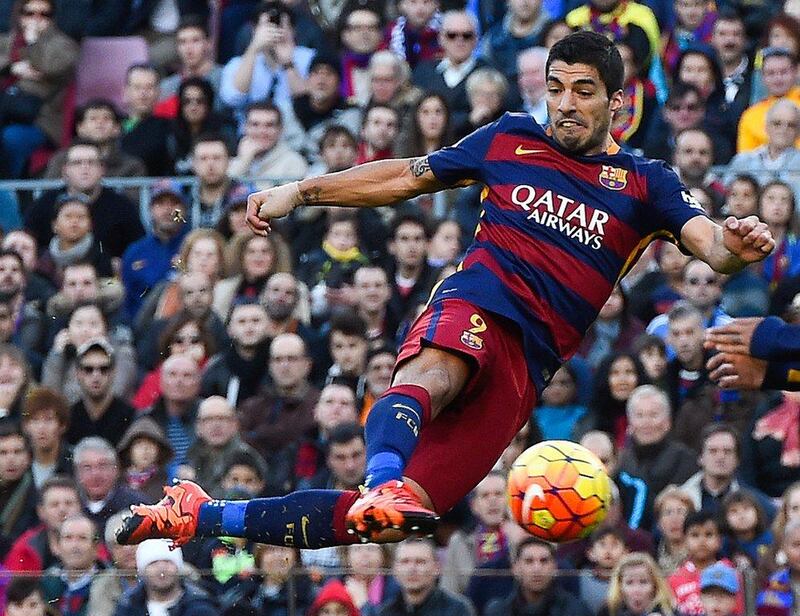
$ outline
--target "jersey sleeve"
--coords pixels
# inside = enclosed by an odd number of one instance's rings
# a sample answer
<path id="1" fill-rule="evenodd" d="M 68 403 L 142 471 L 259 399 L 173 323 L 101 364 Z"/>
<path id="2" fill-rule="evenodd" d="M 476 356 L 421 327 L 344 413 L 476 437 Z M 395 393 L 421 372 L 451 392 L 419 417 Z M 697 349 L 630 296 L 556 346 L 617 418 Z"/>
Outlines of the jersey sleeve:
<path id="1" fill-rule="evenodd" d="M 430 154 L 428 160 L 432 171 L 438 180 L 448 186 L 453 186 L 465 181 L 483 182 L 483 161 L 490 145 L 493 137 L 498 132 L 498 127 L 503 118 L 486 125 L 465 136 L 454 145 L 445 147 Z"/>
<path id="2" fill-rule="evenodd" d="M 648 188 L 649 198 L 651 209 L 647 212 L 653 216 L 649 218 L 653 227 L 650 232 L 667 231 L 678 245 L 683 248 L 680 242 L 682 228 L 688 221 L 697 216 L 707 216 L 702 206 L 691 194 L 688 189 L 680 181 L 676 173 L 670 169 L 663 163 L 655 164 L 648 175 Z"/>

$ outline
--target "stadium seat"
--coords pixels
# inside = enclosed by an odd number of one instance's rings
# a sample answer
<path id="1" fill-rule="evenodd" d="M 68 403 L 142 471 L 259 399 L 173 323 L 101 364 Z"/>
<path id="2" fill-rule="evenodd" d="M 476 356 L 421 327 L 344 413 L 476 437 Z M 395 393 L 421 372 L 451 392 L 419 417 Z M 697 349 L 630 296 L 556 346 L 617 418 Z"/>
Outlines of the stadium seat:
<path id="1" fill-rule="evenodd" d="M 129 37 L 91 37 L 83 39 L 76 74 L 76 105 L 79 106 L 93 98 L 100 97 L 111 100 L 119 109 L 123 110 L 123 93 L 126 71 L 133 64 L 148 62 L 148 47 L 144 38 L 136 36 Z"/>

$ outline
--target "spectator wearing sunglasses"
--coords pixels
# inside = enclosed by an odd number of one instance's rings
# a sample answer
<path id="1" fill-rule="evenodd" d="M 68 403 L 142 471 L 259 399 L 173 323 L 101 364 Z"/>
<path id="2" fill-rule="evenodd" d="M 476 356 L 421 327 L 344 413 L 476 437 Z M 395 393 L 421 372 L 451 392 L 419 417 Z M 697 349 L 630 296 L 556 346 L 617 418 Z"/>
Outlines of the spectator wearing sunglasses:
<path id="1" fill-rule="evenodd" d="M 80 398 L 70 409 L 71 422 L 66 435 L 67 442 L 73 445 L 85 437 L 100 436 L 116 446 L 120 440 L 128 425 L 132 422 L 135 411 L 125 400 L 115 395 L 113 389 L 115 367 L 115 352 L 109 343 L 100 337 L 88 341 L 79 347 L 76 354 L 76 369 L 77 379 L 80 390 Z"/>
<path id="2" fill-rule="evenodd" d="M 476 70 L 486 65 L 485 61 L 474 56 L 478 41 L 478 29 L 475 17 L 466 11 L 446 11 L 442 18 L 442 27 L 438 36 L 444 55 L 443 59 L 420 62 L 413 71 L 412 78 L 413 83 L 421 88 L 443 95 L 451 111 L 453 124 L 457 125 L 466 120 L 470 110 L 466 85 L 468 77 Z"/>

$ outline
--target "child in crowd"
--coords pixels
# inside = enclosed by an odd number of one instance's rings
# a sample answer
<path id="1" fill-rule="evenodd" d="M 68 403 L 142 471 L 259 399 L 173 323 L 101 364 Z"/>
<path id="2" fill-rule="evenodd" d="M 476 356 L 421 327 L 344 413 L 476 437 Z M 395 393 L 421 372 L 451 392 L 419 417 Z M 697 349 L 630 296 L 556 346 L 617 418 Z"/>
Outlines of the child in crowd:
<path id="1" fill-rule="evenodd" d="M 124 480 L 127 486 L 139 491 L 148 497 L 148 502 L 155 503 L 163 497 L 162 487 L 168 484 L 166 464 L 173 458 L 174 452 L 161 427 L 150 417 L 145 416 L 135 420 L 125 432 L 117 448 L 121 465 L 124 470 Z"/>
<path id="2" fill-rule="evenodd" d="M 643 334 L 635 341 L 633 349 L 643 368 L 650 383 L 655 385 L 662 386 L 665 382 L 668 360 L 665 342 L 656 335 L 648 334 Z"/>
<path id="3" fill-rule="evenodd" d="M 785 527 L 780 545 L 785 565 L 770 576 L 764 590 L 758 594 L 756 601 L 756 614 L 763 616 L 793 616 L 797 613 L 798 601 L 795 589 L 797 580 L 800 575 L 800 520 L 791 520 Z"/>
<path id="4" fill-rule="evenodd" d="M 578 581 L 579 595 L 593 613 L 597 614 L 606 603 L 613 572 L 627 552 L 623 534 L 616 527 L 599 527 L 591 536 L 587 556 L 592 568 L 582 571 Z"/>
<path id="5" fill-rule="evenodd" d="M 329 310 L 345 304 L 351 299 L 346 296 L 348 288 L 352 288 L 353 276 L 357 268 L 369 262 L 368 258 L 362 253 L 359 247 L 358 221 L 348 213 L 330 212 L 328 225 L 321 247 L 302 257 L 297 276 L 311 288 L 312 314 L 317 317 L 325 316 Z"/>
<path id="6" fill-rule="evenodd" d="M 239 488 L 250 494 L 252 498 L 261 496 L 266 486 L 267 469 L 263 461 L 244 451 L 233 454 L 221 481 L 222 490 L 229 491 Z"/>
<path id="7" fill-rule="evenodd" d="M 635 552 L 623 556 L 611 575 L 607 603 L 600 610 L 597 616 L 673 616 L 673 598 L 669 586 L 655 561 L 649 554 L 642 552 Z"/>
<path id="8" fill-rule="evenodd" d="M 701 599 L 701 578 L 702 572 L 717 562 L 722 545 L 722 537 L 715 513 L 705 510 L 701 510 L 695 513 L 687 515 L 684 525 L 686 540 L 687 560 L 667 579 L 677 600 L 676 608 L 683 614 L 701 616 L 705 613 Z M 740 615 L 744 614 L 744 597 L 739 590 L 736 594 L 737 601 L 735 614 Z M 724 564 L 731 565 L 730 561 L 724 560 Z"/>
<path id="9" fill-rule="evenodd" d="M 741 587 L 738 574 L 734 568 L 721 562 L 713 565 L 704 570 L 700 577 L 701 601 L 705 616 L 732 616 L 742 612 L 737 612 L 737 598 Z"/>
<path id="10" fill-rule="evenodd" d="M 534 417 L 545 440 L 552 439 L 564 439 L 573 440 L 577 437 L 575 428 L 588 411 L 585 406 L 578 403 L 578 397 L 577 376 L 573 365 L 568 361 L 556 372 L 548 386 L 542 393 L 542 405 L 535 410 Z"/>
<path id="11" fill-rule="evenodd" d="M 767 524 L 767 517 L 758 499 L 749 491 L 741 489 L 727 495 L 722 501 L 721 510 L 725 536 L 723 542 L 723 554 L 743 568 L 753 567 L 757 564 L 773 542 L 773 535 Z"/>

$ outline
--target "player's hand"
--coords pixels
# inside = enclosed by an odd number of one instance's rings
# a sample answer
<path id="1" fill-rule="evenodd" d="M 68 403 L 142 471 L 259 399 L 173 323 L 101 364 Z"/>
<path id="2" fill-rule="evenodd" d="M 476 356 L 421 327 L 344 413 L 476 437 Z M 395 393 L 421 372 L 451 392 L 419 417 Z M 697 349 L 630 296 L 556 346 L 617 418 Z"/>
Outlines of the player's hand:
<path id="1" fill-rule="evenodd" d="M 280 218 L 292 212 L 296 207 L 302 203 L 302 196 L 299 190 L 299 182 L 293 182 L 288 184 L 253 193 L 249 195 L 247 202 L 246 217 L 246 223 L 255 234 L 265 236 L 271 231 L 270 220 L 274 218 Z"/>
<path id="2" fill-rule="evenodd" d="M 705 333 L 704 348 L 720 352 L 750 355 L 750 346 L 755 328 L 763 321 L 763 317 L 755 317 L 753 318 L 739 318 L 725 325 L 709 328 Z"/>
<path id="3" fill-rule="evenodd" d="M 723 242 L 726 249 L 747 263 L 753 263 L 762 260 L 772 252 L 775 247 L 775 242 L 766 224 L 762 222 L 755 216 L 750 216 L 740 219 L 730 216 L 723 222 Z"/>
<path id="4" fill-rule="evenodd" d="M 767 367 L 767 361 L 756 359 L 746 355 L 727 353 L 720 353 L 711 357 L 706 364 L 711 379 L 717 383 L 720 388 L 727 389 L 739 389 L 756 390 L 761 388 L 765 378 Z"/>

